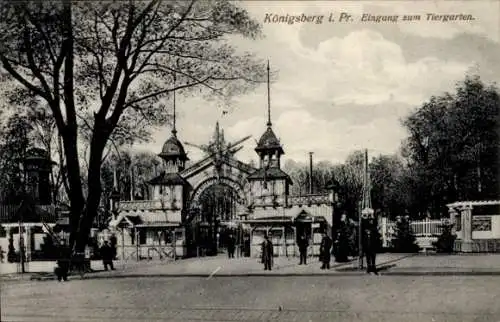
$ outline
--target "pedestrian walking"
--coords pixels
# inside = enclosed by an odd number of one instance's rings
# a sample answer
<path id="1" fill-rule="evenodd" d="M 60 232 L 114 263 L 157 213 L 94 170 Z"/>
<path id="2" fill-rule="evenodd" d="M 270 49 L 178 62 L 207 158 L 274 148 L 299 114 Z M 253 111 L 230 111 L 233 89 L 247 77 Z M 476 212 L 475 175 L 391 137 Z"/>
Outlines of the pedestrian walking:
<path id="1" fill-rule="evenodd" d="M 264 265 L 264 270 L 272 270 L 273 252 L 273 245 L 271 241 L 269 239 L 267 235 L 266 235 L 262 244 L 262 262 Z"/>
<path id="2" fill-rule="evenodd" d="M 324 232 L 320 247 L 320 256 L 322 263 L 321 269 L 330 269 L 331 254 L 331 250 L 333 242 L 331 238 L 328 236 L 326 232 Z"/>
<path id="3" fill-rule="evenodd" d="M 236 240 L 232 234 L 230 234 L 228 238 L 227 244 L 228 256 L 230 258 L 234 258 L 234 256 L 236 245 Z"/>
<path id="4" fill-rule="evenodd" d="M 363 251 L 365 255 L 367 264 L 367 274 L 373 273 L 378 275 L 376 267 L 376 258 L 377 248 L 378 244 L 377 235 L 375 231 L 375 227 L 373 227 L 373 223 L 371 222 L 367 222 L 367 226 L 363 231 L 362 239 L 362 243 Z"/>
<path id="5" fill-rule="evenodd" d="M 306 265 L 307 263 L 307 249 L 309 245 L 308 239 L 307 238 L 305 234 L 303 235 L 301 235 L 298 241 L 299 252 L 300 256 L 300 261 L 299 265 L 303 265 L 302 264 Z"/>
<path id="6" fill-rule="evenodd" d="M 4 261 L 4 256 L 5 252 L 1 246 L 0 247 L 0 262 L 3 263 Z"/>
<path id="7" fill-rule="evenodd" d="M 105 271 L 108 271 L 108 265 L 112 271 L 113 269 L 114 271 L 113 260 L 114 252 L 112 248 L 109 244 L 108 241 L 105 241 L 103 246 L 102 246 L 100 250 L 100 254 L 102 258 Z"/>
<path id="8" fill-rule="evenodd" d="M 67 245 L 66 244 L 66 240 L 62 239 L 58 248 L 57 256 L 57 266 L 55 269 L 55 273 L 59 282 L 62 281 L 60 280 L 67 281 L 68 279 L 68 274 L 70 266 L 70 263 L 71 251 Z"/>

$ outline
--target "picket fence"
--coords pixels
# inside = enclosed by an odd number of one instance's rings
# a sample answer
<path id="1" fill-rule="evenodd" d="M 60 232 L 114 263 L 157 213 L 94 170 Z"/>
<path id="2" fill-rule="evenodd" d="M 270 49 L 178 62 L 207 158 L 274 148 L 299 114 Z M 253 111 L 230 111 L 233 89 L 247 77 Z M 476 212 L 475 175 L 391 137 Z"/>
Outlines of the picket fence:
<path id="1" fill-rule="evenodd" d="M 413 221 L 410 223 L 410 227 L 417 240 L 417 244 L 425 251 L 429 249 L 433 248 L 432 243 L 437 240 L 437 236 L 441 234 L 442 230 L 443 220 L 434 220 L 426 219 L 419 221 Z M 396 229 L 396 222 L 392 221 L 387 218 L 380 218 L 382 219 L 379 224 L 379 229 L 382 235 L 382 239 L 383 247 L 387 248 L 391 247 L 391 242 L 395 235 Z"/>

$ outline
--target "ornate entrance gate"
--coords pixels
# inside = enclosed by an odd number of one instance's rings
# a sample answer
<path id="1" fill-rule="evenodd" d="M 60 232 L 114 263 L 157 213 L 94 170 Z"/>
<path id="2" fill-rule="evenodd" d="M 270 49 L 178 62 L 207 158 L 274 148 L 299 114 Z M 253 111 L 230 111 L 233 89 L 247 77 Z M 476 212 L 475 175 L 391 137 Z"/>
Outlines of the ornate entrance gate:
<path id="1" fill-rule="evenodd" d="M 237 190 L 233 187 L 217 181 L 216 182 L 204 187 L 199 194 L 195 195 L 200 210 L 198 214 L 199 218 L 198 230 L 197 246 L 203 254 L 215 255 L 227 247 L 228 240 L 231 234 L 237 234 L 239 226 L 238 223 L 238 209 L 240 209 L 242 200 Z"/>

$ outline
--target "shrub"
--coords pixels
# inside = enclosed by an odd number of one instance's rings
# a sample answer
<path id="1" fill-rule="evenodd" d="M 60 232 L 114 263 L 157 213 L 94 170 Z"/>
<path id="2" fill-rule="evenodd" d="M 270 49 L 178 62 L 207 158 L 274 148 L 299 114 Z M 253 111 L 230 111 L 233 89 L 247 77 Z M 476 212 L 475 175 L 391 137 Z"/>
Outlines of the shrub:
<path id="1" fill-rule="evenodd" d="M 453 224 L 446 223 L 448 224 L 442 224 L 442 233 L 438 236 L 438 240 L 432 244 L 436 248 L 436 252 L 441 253 L 452 253 L 454 250 L 454 244 L 457 237 L 456 235 L 452 233 Z"/>
<path id="2" fill-rule="evenodd" d="M 9 242 L 7 255 L 7 259 L 9 263 L 13 263 L 18 261 L 18 256 L 15 250 L 13 236 L 13 235 L 11 232 L 8 242 Z"/>
<path id="3" fill-rule="evenodd" d="M 395 236 L 392 240 L 393 251 L 399 253 L 413 253 L 417 252 L 421 249 L 416 242 L 416 239 L 411 229 L 410 223 L 408 217 L 399 217 L 396 223 Z"/>

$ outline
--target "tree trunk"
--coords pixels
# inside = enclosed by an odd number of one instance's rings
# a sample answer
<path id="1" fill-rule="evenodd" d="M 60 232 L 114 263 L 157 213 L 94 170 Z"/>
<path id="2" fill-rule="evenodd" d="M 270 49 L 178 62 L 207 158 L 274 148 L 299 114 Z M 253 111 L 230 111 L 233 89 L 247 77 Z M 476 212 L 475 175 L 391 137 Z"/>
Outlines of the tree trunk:
<path id="1" fill-rule="evenodd" d="M 88 194 L 85 206 L 85 210 L 83 216 L 80 217 L 78 228 L 78 236 L 76 241 L 75 250 L 78 252 L 84 252 L 93 222 L 97 215 L 102 193 L 101 176 L 101 168 L 104 149 L 109 135 L 104 130 L 104 125 L 99 125 L 99 123 L 96 119 L 96 124 L 94 128 L 90 149 L 90 153 L 88 175 Z"/>
<path id="2" fill-rule="evenodd" d="M 70 201 L 70 216 L 69 220 L 70 228 L 70 247 L 73 247 L 78 229 L 78 223 L 82 214 L 84 203 L 83 193 L 81 183 L 80 166 L 78 157 L 76 129 L 68 129 L 63 134 L 63 141 L 67 167 L 67 174 L 69 186 L 68 196 Z"/>

